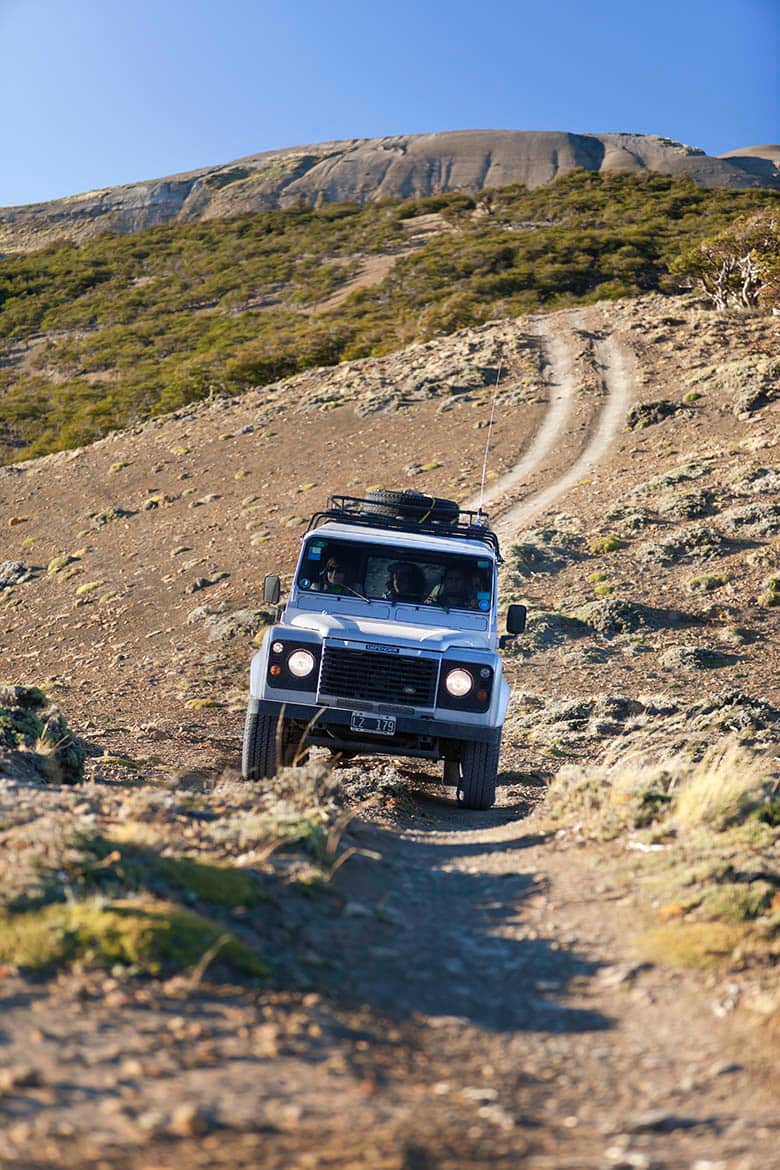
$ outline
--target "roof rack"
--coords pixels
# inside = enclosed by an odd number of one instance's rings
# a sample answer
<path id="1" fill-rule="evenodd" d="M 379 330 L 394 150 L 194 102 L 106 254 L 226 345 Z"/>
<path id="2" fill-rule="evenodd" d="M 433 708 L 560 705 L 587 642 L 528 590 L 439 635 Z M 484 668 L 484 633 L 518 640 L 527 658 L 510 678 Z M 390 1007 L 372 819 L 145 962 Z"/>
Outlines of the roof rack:
<path id="1" fill-rule="evenodd" d="M 503 563 L 497 535 L 487 525 L 488 516 L 485 512 L 459 509 L 455 518 L 439 521 L 427 519 L 426 514 L 415 516 L 413 508 L 404 503 L 403 508 L 412 514 L 405 516 L 386 515 L 377 509 L 382 506 L 369 499 L 339 495 L 328 497 L 328 508 L 312 514 L 306 529 L 307 533 L 325 521 L 332 520 L 345 524 L 412 533 L 423 533 L 437 536 L 478 541 L 494 548 L 499 563 Z"/>

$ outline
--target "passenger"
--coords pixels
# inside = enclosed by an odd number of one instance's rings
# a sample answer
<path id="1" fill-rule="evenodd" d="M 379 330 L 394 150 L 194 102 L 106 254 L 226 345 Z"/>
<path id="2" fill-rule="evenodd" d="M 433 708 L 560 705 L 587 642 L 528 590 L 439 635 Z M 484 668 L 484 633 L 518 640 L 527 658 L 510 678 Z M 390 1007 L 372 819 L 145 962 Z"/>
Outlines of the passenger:
<path id="1" fill-rule="evenodd" d="M 394 562 L 389 567 L 384 599 L 394 602 L 403 602 L 415 604 L 419 604 L 423 601 L 426 585 L 424 573 L 419 566 L 411 562 Z"/>
<path id="2" fill-rule="evenodd" d="M 440 605 L 447 608 L 474 608 L 476 604 L 476 590 L 469 583 L 463 570 L 458 565 L 451 565 L 446 568 L 441 582 L 430 592 L 427 602 Z"/>
<path id="3" fill-rule="evenodd" d="M 490 592 L 491 594 L 490 585 L 486 583 L 485 577 L 483 573 L 475 569 L 471 576 L 471 589 L 474 600 L 474 607 L 486 609 L 489 608 Z M 482 600 L 482 606 L 480 606 L 480 597 Z M 485 604 L 485 599 L 488 603 L 487 607 Z"/>

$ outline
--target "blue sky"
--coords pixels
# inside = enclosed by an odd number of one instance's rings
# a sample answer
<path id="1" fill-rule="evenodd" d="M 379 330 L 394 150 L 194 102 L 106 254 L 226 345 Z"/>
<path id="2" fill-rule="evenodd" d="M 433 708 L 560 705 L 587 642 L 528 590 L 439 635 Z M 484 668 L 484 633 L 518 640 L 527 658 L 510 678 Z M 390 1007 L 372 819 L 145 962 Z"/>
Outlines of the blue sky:
<path id="1" fill-rule="evenodd" d="M 780 141 L 780 0 L 658 0 L 642 5 L 626 0 L 544 0 L 484 3 L 432 0 L 376 5 L 367 0 L 221 0 L 0 0 L 0 149 L 0 206 L 31 202 L 223 162 L 262 150 L 332 139 L 464 128 L 554 129 L 581 132 L 622 131 L 657 133 L 717 153 L 743 146 Z"/>

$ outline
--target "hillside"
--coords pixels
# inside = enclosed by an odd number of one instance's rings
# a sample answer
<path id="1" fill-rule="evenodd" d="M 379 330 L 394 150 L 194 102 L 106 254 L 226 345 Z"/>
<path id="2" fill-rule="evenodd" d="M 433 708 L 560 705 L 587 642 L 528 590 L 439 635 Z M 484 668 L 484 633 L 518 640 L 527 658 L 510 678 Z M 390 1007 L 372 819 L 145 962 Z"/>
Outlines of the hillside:
<path id="1" fill-rule="evenodd" d="M 708 190 L 685 178 L 576 171 L 535 190 L 517 185 L 486 191 L 477 199 L 458 193 L 368 205 L 342 204 L 261 212 L 205 223 L 180 223 L 150 228 L 131 236 L 103 236 L 76 246 L 64 243 L 0 260 L 0 462 L 81 445 L 116 429 L 212 396 L 236 394 L 310 368 L 376 355 L 518 313 L 680 287 L 669 268 L 683 250 L 751 210 L 778 204 L 780 193 L 763 190 Z"/>
<path id="2" fill-rule="evenodd" d="M 778 765 L 780 738 L 777 631 L 780 446 L 776 317 L 715 314 L 694 297 L 655 293 L 519 314 L 215 400 L 191 404 L 88 445 L 0 469 L 5 682 L 40 688 L 61 707 L 88 751 L 84 786 L 33 777 L 34 745 L 0 748 L 0 991 L 7 1065 L 0 1080 L 0 1157 L 21 1168 L 266 1167 L 488 1168 L 713 1167 L 765 1170 L 777 1156 Z M 322 760 L 284 773 L 275 785 L 242 784 L 236 774 L 249 659 L 268 619 L 258 597 L 264 572 L 290 575 L 305 519 L 334 490 L 406 485 L 467 500 L 477 491 L 488 413 L 499 364 L 503 367 L 487 492 L 504 550 L 503 598 L 529 604 L 528 631 L 504 659 L 514 694 L 503 743 L 501 801 L 491 813 L 463 814 L 426 765 L 358 760 L 331 771 Z M 20 725 L 44 702 L 37 693 L 2 694 L 5 709 L 21 704 Z M 705 755 L 712 744 L 733 752 L 723 766 Z M 707 801 L 694 783 L 704 755 Z M 698 799 L 683 815 L 678 788 Z"/>
<path id="3" fill-rule="evenodd" d="M 780 187 L 780 173 L 776 165 L 741 159 L 737 152 L 717 158 L 664 137 L 624 133 L 591 134 L 498 130 L 475 130 L 329 142 L 260 153 L 231 162 L 160 179 L 98 190 L 34 205 L 0 209 L 0 252 L 26 251 L 63 239 L 79 242 L 102 232 L 135 232 L 156 224 L 200 221 L 256 211 L 326 202 L 352 201 L 361 204 L 399 198 L 421 198 L 453 191 L 473 192 L 519 183 L 533 189 L 577 168 L 598 172 L 622 171 L 635 174 L 647 171 L 688 178 L 710 188 Z"/>
<path id="4" fill-rule="evenodd" d="M 780 144 L 764 144 L 737 149 L 718 156 L 735 164 L 743 170 L 753 174 L 757 178 L 766 180 L 769 184 L 773 184 L 780 168 Z"/>

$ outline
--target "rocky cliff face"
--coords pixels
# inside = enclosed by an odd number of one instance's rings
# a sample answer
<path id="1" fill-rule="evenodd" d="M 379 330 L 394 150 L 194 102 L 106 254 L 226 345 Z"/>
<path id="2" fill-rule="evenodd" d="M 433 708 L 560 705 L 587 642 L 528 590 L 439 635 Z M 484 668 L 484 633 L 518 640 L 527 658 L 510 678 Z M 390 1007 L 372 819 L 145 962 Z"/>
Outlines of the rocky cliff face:
<path id="1" fill-rule="evenodd" d="M 780 144 L 766 144 L 742 148 L 717 156 L 724 159 L 756 177 L 767 187 L 777 187 L 780 174 Z"/>
<path id="2" fill-rule="evenodd" d="M 664 137 L 632 134 L 581 134 L 527 131 L 454 131 L 441 133 L 347 140 L 261 153 L 230 163 L 165 178 L 95 191 L 45 203 L 0 209 L 0 251 L 28 250 L 62 237 L 77 241 L 105 231 L 131 232 L 159 223 L 224 217 L 235 213 L 346 199 L 363 203 L 386 198 L 419 197 L 454 190 L 476 191 L 518 182 L 535 188 L 577 167 L 593 170 L 655 171 L 672 175 L 686 175 L 707 187 L 780 187 L 780 169 L 774 162 L 734 152 L 734 156 L 715 158 Z"/>

